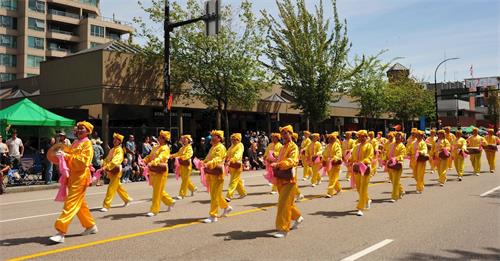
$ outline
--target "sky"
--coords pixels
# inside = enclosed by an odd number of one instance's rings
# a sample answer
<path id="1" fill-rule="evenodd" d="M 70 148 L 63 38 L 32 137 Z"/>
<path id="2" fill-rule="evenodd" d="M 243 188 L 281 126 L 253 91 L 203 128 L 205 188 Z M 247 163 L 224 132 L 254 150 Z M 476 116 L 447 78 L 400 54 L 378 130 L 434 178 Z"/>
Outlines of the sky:
<path id="1" fill-rule="evenodd" d="M 500 76 L 500 0 L 337 0 L 338 13 L 341 18 L 347 20 L 348 36 L 352 44 L 350 57 L 365 55 L 374 55 L 385 49 L 389 50 L 380 57 L 386 62 L 398 57 L 397 61 L 410 69 L 413 76 L 420 80 L 433 82 L 436 66 L 446 58 L 458 57 L 458 60 L 452 60 L 439 67 L 437 75 L 437 81 L 462 81 L 467 78 L 471 78 L 471 65 L 473 77 L 479 77 Z M 116 19 L 132 21 L 134 17 L 144 17 L 145 13 L 138 7 L 137 0 L 100 0 L 101 12 L 103 16 L 111 17 L 115 15 Z M 277 17 L 277 9 L 275 0 L 253 0 L 253 8 L 258 14 L 260 10 L 266 10 L 272 15 Z M 325 16 L 332 17 L 331 0 L 322 0 L 325 4 Z M 321 0 L 305 0 L 311 11 Z M 242 0 L 223 0 L 223 4 L 239 5 Z M 187 0 L 169 0 L 183 3 Z M 134 39 L 137 43 L 141 44 L 142 39 Z M 143 0 L 146 5 L 151 1 Z"/>

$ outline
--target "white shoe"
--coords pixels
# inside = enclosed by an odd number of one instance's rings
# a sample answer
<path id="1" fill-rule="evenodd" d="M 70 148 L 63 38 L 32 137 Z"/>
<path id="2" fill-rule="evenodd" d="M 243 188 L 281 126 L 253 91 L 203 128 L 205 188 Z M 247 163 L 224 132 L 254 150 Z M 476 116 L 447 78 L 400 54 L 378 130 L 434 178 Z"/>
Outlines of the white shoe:
<path id="1" fill-rule="evenodd" d="M 355 214 L 358 216 L 363 216 L 363 212 L 361 210 L 357 210 L 359 211 Z"/>
<path id="2" fill-rule="evenodd" d="M 311 183 L 312 187 L 316 187 L 316 184 L 312 184 Z"/>
<path id="3" fill-rule="evenodd" d="M 149 212 L 146 214 L 148 217 L 152 217 L 156 215 L 157 214 L 151 213 L 153 212 Z"/>
<path id="4" fill-rule="evenodd" d="M 434 171 L 430 171 L 430 174 L 434 174 Z"/>
<path id="5" fill-rule="evenodd" d="M 278 238 L 282 238 L 286 237 L 287 233 L 285 232 L 280 231 L 276 232 L 274 235 L 273 233 L 273 237 Z"/>
<path id="6" fill-rule="evenodd" d="M 203 220 L 203 223 L 214 223 L 218 221 L 217 217 L 208 217 L 208 218 Z"/>
<path id="7" fill-rule="evenodd" d="M 422 194 L 422 191 L 416 191 L 417 194 Z"/>
<path id="8" fill-rule="evenodd" d="M 52 241 L 56 243 L 64 243 L 65 239 L 65 238 L 64 234 L 59 233 L 49 238 Z"/>
<path id="9" fill-rule="evenodd" d="M 366 209 L 370 209 L 371 207 L 372 200 L 371 199 L 367 202 Z"/>
<path id="10" fill-rule="evenodd" d="M 93 225 L 93 226 L 84 230 L 81 234 L 83 236 L 92 234 L 96 234 L 98 231 L 98 229 L 96 225 Z"/>
<path id="11" fill-rule="evenodd" d="M 458 181 L 462 181 L 462 177 L 458 177 Z"/>
<path id="12" fill-rule="evenodd" d="M 246 197 L 248 195 L 246 194 L 242 195 L 241 196 L 240 194 L 239 199 L 242 199 Z"/>
<path id="13" fill-rule="evenodd" d="M 477 176 L 481 175 L 479 173 L 475 173 L 476 177 Z"/>
<path id="14" fill-rule="evenodd" d="M 227 197 L 225 197 L 226 202 L 231 202 L 231 199 Z"/>
<path id="15" fill-rule="evenodd" d="M 197 186 L 196 189 L 195 187 L 193 191 L 191 191 L 191 197 L 193 197 L 195 192 L 199 191 L 198 190 Z"/>
<path id="16" fill-rule="evenodd" d="M 172 204 L 167 207 L 167 212 L 170 212 L 174 207 L 176 203 L 175 200 Z"/>
<path id="17" fill-rule="evenodd" d="M 106 208 L 102 208 L 98 211 L 103 212 L 108 212 L 108 209 Z"/>
<path id="18" fill-rule="evenodd" d="M 181 200 L 184 198 L 181 196 L 177 196 L 173 198 L 177 200 Z"/>
<path id="19" fill-rule="evenodd" d="M 390 199 L 389 202 L 394 203 L 397 201 L 393 199 Z"/>
<path id="20" fill-rule="evenodd" d="M 276 191 L 272 191 L 271 190 L 270 194 L 274 195 L 278 193 Z"/>
<path id="21" fill-rule="evenodd" d="M 444 185 L 444 183 L 439 183 L 439 186 L 443 187 Z"/>
<path id="22" fill-rule="evenodd" d="M 302 181 L 308 180 L 304 177 L 303 176 Z"/>
<path id="23" fill-rule="evenodd" d="M 272 183 L 268 183 L 268 186 L 272 187 L 274 185 Z"/>
<path id="24" fill-rule="evenodd" d="M 490 170 L 490 173 L 494 173 L 494 170 Z"/>
<path id="25" fill-rule="evenodd" d="M 333 196 L 329 194 L 327 194 L 326 193 L 325 198 L 331 198 Z"/>
<path id="26" fill-rule="evenodd" d="M 290 229 L 293 230 L 297 229 L 300 224 L 304 221 L 304 219 L 301 215 L 300 217 L 295 220 L 294 220 L 293 224 Z"/>
<path id="27" fill-rule="evenodd" d="M 224 209 L 223 214 L 222 213 L 221 217 L 227 217 L 228 215 L 233 209 L 231 206 L 228 206 L 228 207 Z"/>

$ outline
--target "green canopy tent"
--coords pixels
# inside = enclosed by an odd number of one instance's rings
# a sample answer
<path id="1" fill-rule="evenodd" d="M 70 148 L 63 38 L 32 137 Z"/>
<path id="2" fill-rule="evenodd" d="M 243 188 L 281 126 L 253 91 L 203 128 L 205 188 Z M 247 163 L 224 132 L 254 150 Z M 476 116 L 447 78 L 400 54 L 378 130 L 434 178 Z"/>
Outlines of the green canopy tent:
<path id="1" fill-rule="evenodd" d="M 10 125 L 21 126 L 57 127 L 69 127 L 74 126 L 75 122 L 74 120 L 63 117 L 49 111 L 26 98 L 21 101 L 6 108 L 0 111 L 0 127 L 2 134 L 5 134 L 6 127 Z"/>

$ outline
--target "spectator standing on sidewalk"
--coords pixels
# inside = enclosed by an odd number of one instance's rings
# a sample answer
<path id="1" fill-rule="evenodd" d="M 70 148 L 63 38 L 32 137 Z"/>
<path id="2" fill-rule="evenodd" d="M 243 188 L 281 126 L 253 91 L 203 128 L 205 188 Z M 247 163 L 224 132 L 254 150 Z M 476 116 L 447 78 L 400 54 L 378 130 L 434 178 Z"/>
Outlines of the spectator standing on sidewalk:
<path id="1" fill-rule="evenodd" d="M 46 184 L 50 184 L 53 183 L 53 179 L 54 165 L 51 161 L 48 160 L 46 156 L 44 156 L 45 170 L 45 182 Z M 44 150 L 45 154 L 56 142 L 56 141 L 54 137 L 51 137 L 47 142 Z"/>
<path id="2" fill-rule="evenodd" d="M 93 158 L 92 161 L 92 165 L 96 171 L 97 170 L 100 169 L 102 164 L 102 160 L 104 156 L 104 150 L 101 145 L 103 143 L 99 140 L 97 139 L 93 139 L 91 140 L 94 152 Z M 97 180 L 96 186 L 101 186 L 101 180 Z"/>
<path id="3" fill-rule="evenodd" d="M 144 142 L 142 146 L 142 150 L 141 157 L 144 158 L 148 155 L 149 155 L 152 149 L 151 141 L 149 136 L 146 136 L 144 140 Z"/>
<path id="4" fill-rule="evenodd" d="M 1 134 L 0 136 L 0 154 L 7 153 L 8 155 L 9 150 L 7 145 L 4 143 L 3 142 L 3 138 Z"/>
<path id="5" fill-rule="evenodd" d="M 57 143 L 61 143 L 66 145 L 67 146 L 71 146 L 71 142 L 66 136 L 65 132 L 61 131 L 58 135 L 58 139 Z"/>
<path id="6" fill-rule="evenodd" d="M 2 194 L 6 192 L 6 186 L 4 183 L 4 176 L 7 176 L 10 169 L 11 169 L 12 165 L 10 159 L 10 158 L 7 153 L 1 153 L 0 156 L 0 194 Z"/>
<path id="7" fill-rule="evenodd" d="M 135 159 L 136 153 L 136 148 L 135 139 L 134 135 L 129 135 L 128 141 L 127 141 L 125 145 L 126 153 L 126 158 L 128 159 L 127 163 L 128 165 L 132 165 L 132 163 Z"/>
<path id="8" fill-rule="evenodd" d="M 24 153 L 24 147 L 23 143 L 21 139 L 17 137 L 17 132 L 18 131 L 14 130 L 11 138 L 7 140 L 6 144 L 8 148 L 8 154 L 11 159 L 12 164 L 14 168 L 18 168 L 18 166 L 20 162 L 21 157 L 23 157 Z"/>

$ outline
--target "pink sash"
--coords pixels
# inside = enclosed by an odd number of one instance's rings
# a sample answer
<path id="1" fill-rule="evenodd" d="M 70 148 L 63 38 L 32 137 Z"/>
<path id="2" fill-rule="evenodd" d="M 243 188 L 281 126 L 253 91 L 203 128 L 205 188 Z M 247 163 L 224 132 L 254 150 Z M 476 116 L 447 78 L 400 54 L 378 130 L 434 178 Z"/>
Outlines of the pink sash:
<path id="1" fill-rule="evenodd" d="M 67 197 L 68 191 L 67 193 L 68 186 L 67 188 L 69 175 L 69 170 L 67 166 L 66 162 L 63 156 L 57 156 L 59 161 L 59 171 L 60 175 L 59 182 L 60 186 L 57 194 L 55 198 L 55 201 L 64 202 Z"/>
<path id="2" fill-rule="evenodd" d="M 272 151 L 269 151 L 269 154 L 267 160 L 265 161 L 266 173 L 264 176 L 268 182 L 273 183 L 274 185 L 275 181 L 273 170 L 269 161 L 274 162 L 276 161 L 276 158 L 274 156 Z M 283 151 L 283 148 L 282 149 Z M 281 156 L 281 153 L 280 154 Z"/>
<path id="3" fill-rule="evenodd" d="M 345 166 L 349 166 L 349 159 L 350 159 L 352 155 L 352 151 L 350 150 L 349 150 L 345 153 L 344 160 L 344 164 Z"/>
<path id="4" fill-rule="evenodd" d="M 96 172 L 95 170 L 91 183 L 92 182 L 98 181 L 101 178 L 103 170 L 101 167 L 100 170 L 99 168 Z"/>
<path id="5" fill-rule="evenodd" d="M 196 157 L 193 160 L 193 162 L 195 166 L 199 171 L 200 169 L 200 177 L 202 185 L 206 188 L 209 193 L 209 188 L 208 183 L 206 179 L 206 175 L 202 161 Z"/>
<path id="6" fill-rule="evenodd" d="M 174 163 L 175 174 L 176 180 L 178 180 L 180 176 L 180 166 L 179 159 L 180 158 L 176 157 Z"/>
<path id="7" fill-rule="evenodd" d="M 142 177 L 143 175 L 146 179 L 149 185 L 152 186 L 152 183 L 149 176 L 149 169 L 140 155 L 138 155 L 138 163 L 143 169 Z"/>

